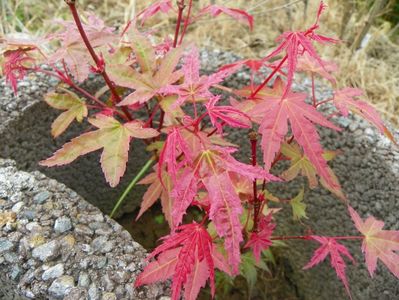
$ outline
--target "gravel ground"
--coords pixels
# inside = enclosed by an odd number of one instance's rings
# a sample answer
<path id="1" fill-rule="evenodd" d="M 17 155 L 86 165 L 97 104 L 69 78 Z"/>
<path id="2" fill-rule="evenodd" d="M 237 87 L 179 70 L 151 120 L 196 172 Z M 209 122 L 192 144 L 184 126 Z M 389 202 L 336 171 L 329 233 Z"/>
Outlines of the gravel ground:
<path id="1" fill-rule="evenodd" d="M 133 289 L 133 283 L 137 275 L 142 270 L 146 253 L 142 246 L 133 241 L 129 233 L 98 209 L 85 201 L 74 191 L 38 172 L 29 173 L 17 170 L 13 161 L 0 159 L 0 264 L 1 268 L 0 279 L 1 283 L 0 288 L 4 300 L 17 299 L 16 294 L 31 299 L 108 299 L 157 299 L 167 293 L 162 285 L 154 285 L 140 289 Z"/>

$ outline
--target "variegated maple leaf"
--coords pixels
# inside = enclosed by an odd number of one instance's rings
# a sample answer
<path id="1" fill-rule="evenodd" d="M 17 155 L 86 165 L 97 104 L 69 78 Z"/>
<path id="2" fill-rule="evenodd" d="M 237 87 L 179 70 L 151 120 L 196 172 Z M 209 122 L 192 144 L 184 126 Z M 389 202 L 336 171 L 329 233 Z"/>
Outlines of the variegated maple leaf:
<path id="1" fill-rule="evenodd" d="M 61 46 L 49 59 L 49 63 L 65 62 L 70 72 L 77 81 L 82 82 L 85 80 L 90 72 L 90 66 L 95 63 L 92 59 L 74 22 L 68 21 L 58 21 L 63 27 L 61 32 L 50 36 L 51 39 L 56 39 L 61 41 Z M 95 49 L 116 41 L 119 37 L 113 33 L 113 28 L 107 27 L 103 21 L 94 15 L 89 15 L 87 19 L 87 23 L 82 24 L 88 39 L 92 47 Z"/>
<path id="2" fill-rule="evenodd" d="M 178 127 L 173 127 L 169 129 L 169 132 L 159 157 L 158 170 L 159 175 L 166 164 L 168 172 L 171 176 L 171 179 L 176 183 L 176 177 L 178 169 L 188 162 L 192 161 L 194 157 L 187 142 L 181 133 L 181 129 Z M 177 159 L 182 152 L 184 155 L 180 157 L 179 162 Z"/>
<path id="3" fill-rule="evenodd" d="M 170 0 L 158 0 L 153 3 L 138 14 L 137 17 L 141 19 L 141 26 L 143 26 L 147 19 L 159 12 L 166 13 L 168 13 L 172 8 L 173 10 L 172 1 Z"/>
<path id="4" fill-rule="evenodd" d="M 349 259 L 355 264 L 355 261 L 349 252 L 347 248 L 343 245 L 338 243 L 335 239 L 330 237 L 316 236 L 311 236 L 311 240 L 312 239 L 320 243 L 322 245 L 317 249 L 316 249 L 313 256 L 308 264 L 304 266 L 304 269 L 308 269 L 313 267 L 321 262 L 330 254 L 331 265 L 335 270 L 338 277 L 343 283 L 349 296 L 350 294 L 349 286 L 345 271 L 346 267 L 345 261 L 342 256 L 345 256 Z"/>
<path id="5" fill-rule="evenodd" d="M 289 144 L 284 142 L 281 147 L 281 153 L 286 157 L 290 159 L 290 168 L 284 171 L 280 176 L 283 179 L 289 181 L 294 179 L 300 174 L 307 177 L 310 189 L 315 189 L 318 185 L 318 181 L 316 176 L 317 172 L 314 166 L 310 161 L 303 153 L 298 144 L 294 143 Z M 345 200 L 346 198 L 342 190 L 338 180 L 333 171 L 328 165 L 326 170 L 330 173 L 331 179 L 334 183 L 334 185 L 328 184 L 324 178 L 321 178 L 320 181 L 323 186 L 334 194 L 341 199 Z M 329 161 L 335 157 L 335 151 L 324 151 L 322 155 L 325 160 Z"/>
<path id="6" fill-rule="evenodd" d="M 225 147 L 213 146 L 212 149 L 207 151 L 207 156 L 213 163 L 213 167 L 217 167 L 220 171 L 227 171 L 231 173 L 236 173 L 245 177 L 251 180 L 260 179 L 264 179 L 269 182 L 270 181 L 282 181 L 277 177 L 272 175 L 265 171 L 262 167 L 249 165 L 238 161 L 231 155 L 238 150 L 231 147 Z"/>
<path id="7" fill-rule="evenodd" d="M 330 74 L 338 70 L 338 66 L 333 62 L 329 61 L 322 61 L 322 65 L 320 65 L 319 61 L 313 57 L 307 52 L 306 52 L 301 56 L 300 56 L 298 60 L 297 71 L 307 72 L 313 74 L 317 74 L 325 78 L 334 84 L 336 83 L 334 76 Z"/>
<path id="8" fill-rule="evenodd" d="M 2 73 L 4 74 L 6 82 L 10 85 L 13 90 L 15 95 L 17 95 L 17 84 L 18 80 L 22 80 L 25 77 L 30 64 L 32 64 L 34 61 L 33 57 L 30 56 L 28 52 L 30 49 L 28 50 L 19 49 L 13 50 L 8 50 L 3 53 L 4 57 L 4 61 L 2 65 Z"/>
<path id="9" fill-rule="evenodd" d="M 277 42 L 281 42 L 279 46 L 264 58 L 269 60 L 277 56 L 284 51 L 286 54 L 282 60 L 287 61 L 288 74 L 287 75 L 287 82 L 284 91 L 284 95 L 288 93 L 291 87 L 297 66 L 298 58 L 306 52 L 324 69 L 324 65 L 316 50 L 312 44 L 312 40 L 321 43 L 335 43 L 339 41 L 337 40 L 314 33 L 319 26 L 318 24 L 320 16 L 326 5 L 321 1 L 318 11 L 316 21 L 310 28 L 305 31 L 299 31 L 285 32 L 276 39 Z"/>
<path id="10" fill-rule="evenodd" d="M 251 248 L 253 252 L 255 258 L 258 263 L 261 257 L 261 251 L 268 249 L 272 245 L 272 241 L 270 239 L 276 225 L 272 223 L 272 214 L 270 213 L 266 216 L 261 216 L 259 220 L 258 231 L 256 232 L 252 232 L 248 241 L 245 246 L 247 248 Z"/>
<path id="11" fill-rule="evenodd" d="M 153 172 L 148 175 L 139 182 L 139 184 L 150 184 L 143 196 L 143 201 L 142 199 L 140 210 L 136 218 L 137 221 L 142 215 L 145 212 L 159 199 L 161 199 L 162 210 L 166 220 L 171 228 L 173 228 L 172 215 L 171 217 L 173 201 L 170 195 L 172 188 L 172 183 L 169 175 L 165 172 L 162 173 L 162 179 L 163 185 L 159 180 L 157 172 Z"/>
<path id="12" fill-rule="evenodd" d="M 111 187 L 115 187 L 119 182 L 125 171 L 128 158 L 129 145 L 132 138 L 148 139 L 159 135 L 159 132 L 151 128 L 143 128 L 139 121 L 134 121 L 123 124 L 111 117 L 99 114 L 94 118 L 90 118 L 89 123 L 99 129 L 84 133 L 65 144 L 62 148 L 55 152 L 53 156 L 39 163 L 47 167 L 64 165 L 70 163 L 80 156 L 97 150 L 103 148 L 101 159 L 101 165 L 106 179 Z"/>
<path id="13" fill-rule="evenodd" d="M 242 212 L 242 208 L 240 199 L 236 193 L 227 171 L 219 174 L 215 173 L 203 181 L 208 193 L 210 200 L 210 218 L 214 223 L 219 237 L 224 238 L 224 243 L 225 249 L 228 255 L 228 261 L 231 266 L 233 274 L 237 274 L 239 272 L 240 256 L 240 244 L 243 240 L 241 224 L 239 218 Z"/>
<path id="14" fill-rule="evenodd" d="M 217 252 L 216 247 L 213 245 L 211 236 L 203 226 L 194 222 L 195 223 L 180 226 L 171 234 L 163 238 L 163 243 L 155 249 L 150 255 L 148 259 L 158 256 L 157 260 L 149 264 L 145 269 L 138 277 L 135 283 L 135 287 L 172 277 L 172 300 L 180 299 L 182 287 L 184 287 L 184 294 L 187 299 L 195 299 L 201 287 L 209 277 L 212 296 L 215 292 L 214 277 L 215 279 L 214 268 L 220 266 L 219 260 L 223 258 Z M 216 256 L 218 261 L 214 260 Z"/>
<path id="15" fill-rule="evenodd" d="M 108 76 L 114 81 L 116 85 L 133 89 L 136 91 L 126 96 L 118 105 L 121 106 L 126 105 L 141 104 L 146 102 L 156 95 L 161 93 L 162 88 L 174 83 L 182 76 L 181 71 L 175 69 L 180 59 L 184 49 L 182 46 L 171 50 L 160 60 L 160 66 L 156 69 L 151 69 L 156 67 L 151 60 L 155 55 L 154 49 L 142 40 L 141 42 L 141 46 L 136 45 L 134 48 L 136 52 L 136 56 L 141 67 L 141 72 L 138 71 L 131 66 L 120 64 L 109 65 L 107 68 Z"/>
<path id="16" fill-rule="evenodd" d="M 175 182 L 174 187 L 171 193 L 171 197 L 173 198 L 172 219 L 172 229 L 179 225 L 182 221 L 187 209 L 192 203 L 197 194 L 198 190 L 198 185 L 199 179 L 196 173 L 197 171 L 196 169 L 192 169 L 189 167 L 187 167 L 182 170 L 180 178 Z"/>
<path id="17" fill-rule="evenodd" d="M 214 96 L 206 103 L 207 113 L 210 118 L 212 125 L 216 127 L 219 133 L 221 133 L 223 124 L 226 124 L 232 127 L 239 128 L 251 128 L 252 124 L 249 116 L 242 112 L 238 109 L 231 106 L 214 106 L 220 100 L 220 96 Z M 223 122 L 219 122 L 218 119 L 222 121 Z"/>
<path id="18" fill-rule="evenodd" d="M 366 265 L 371 277 L 372 277 L 376 269 L 378 259 L 380 259 L 391 272 L 399 279 L 399 256 L 397 252 L 399 251 L 399 231 L 389 230 L 383 230 L 384 222 L 376 219 L 372 216 L 369 216 L 364 222 L 355 210 L 349 206 L 348 208 L 352 219 L 358 231 L 364 235 L 362 246 L 362 252 L 364 253 Z"/>
<path id="19" fill-rule="evenodd" d="M 289 121 L 294 138 L 302 148 L 305 154 L 316 170 L 319 176 L 325 180 L 327 184 L 333 188 L 339 188 L 336 181 L 332 176 L 326 161 L 323 157 L 323 151 L 315 125 L 316 124 L 339 131 L 341 130 L 329 121 L 319 112 L 312 106 L 305 102 L 307 95 L 303 93 L 298 93 L 288 92 L 282 96 L 284 84 L 282 80 L 276 79 L 273 89 L 273 95 L 267 90 L 263 96 L 262 91 L 256 96 L 265 101 L 259 101 L 248 114 L 252 117 L 252 113 L 258 116 L 262 115 L 263 119 L 260 124 L 259 131 L 262 135 L 261 145 L 263 150 L 263 155 L 265 166 L 265 170 L 268 172 L 272 164 L 288 131 L 288 123 Z"/>
<path id="20" fill-rule="evenodd" d="M 356 98 L 363 95 L 363 91 L 359 89 L 355 88 L 342 88 L 344 89 L 334 91 L 334 99 L 333 97 L 334 104 L 343 116 L 347 117 L 349 113 L 349 110 L 365 119 L 372 124 L 383 134 L 396 144 L 396 142 L 392 134 L 386 127 L 380 117 L 378 113 L 371 105 L 364 101 L 355 99 Z"/>
<path id="21" fill-rule="evenodd" d="M 233 8 L 229 8 L 221 5 L 217 5 L 213 4 L 215 5 L 210 5 L 202 9 L 199 13 L 199 15 L 202 15 L 208 13 L 212 15 L 210 16 L 216 17 L 223 13 L 231 17 L 240 22 L 242 22 L 247 23 L 251 30 L 253 29 L 254 24 L 254 20 L 252 15 L 243 10 Z"/>
<path id="22" fill-rule="evenodd" d="M 199 50 L 193 45 L 190 50 L 185 56 L 184 63 L 182 70 L 184 77 L 184 82 L 178 85 L 173 85 L 171 84 L 161 89 L 161 93 L 168 95 L 178 95 L 178 99 L 175 104 L 175 106 L 181 105 L 187 101 L 204 101 L 212 97 L 213 95 L 209 90 L 210 87 L 223 81 L 227 77 L 234 73 L 239 67 L 232 67 L 221 70 L 208 76 L 200 76 L 199 71 L 200 71 Z"/>
<path id="23" fill-rule="evenodd" d="M 61 110 L 65 110 L 65 112 L 61 113 L 54 121 L 51 126 L 51 132 L 54 137 L 57 137 L 63 133 L 73 121 L 75 118 L 78 122 L 82 122 L 83 118 L 88 116 L 88 112 L 87 107 L 84 101 L 81 100 L 78 95 L 70 91 L 65 90 L 65 93 L 62 94 L 53 92 L 49 93 L 45 96 L 45 101 L 52 107 Z"/>

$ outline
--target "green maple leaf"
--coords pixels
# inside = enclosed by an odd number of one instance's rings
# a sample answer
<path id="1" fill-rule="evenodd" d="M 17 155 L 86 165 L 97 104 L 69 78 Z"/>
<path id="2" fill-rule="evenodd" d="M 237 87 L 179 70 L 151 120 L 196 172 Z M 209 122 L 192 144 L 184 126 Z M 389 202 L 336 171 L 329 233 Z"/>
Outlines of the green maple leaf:
<path id="1" fill-rule="evenodd" d="M 46 160 L 40 162 L 41 165 L 50 167 L 58 165 L 64 165 L 73 161 L 80 156 L 97 150 L 103 148 L 101 159 L 101 165 L 106 179 L 110 186 L 114 187 L 118 184 L 126 169 L 126 165 L 128 158 L 129 147 L 131 138 L 136 138 L 145 139 L 154 137 L 160 134 L 155 129 L 149 128 L 142 128 L 142 124 L 138 121 L 134 121 L 123 124 L 111 117 L 100 114 L 95 118 L 90 118 L 88 122 L 99 129 L 85 133 L 73 139 L 67 143 L 60 149 L 54 153 L 54 155 Z"/>
<path id="2" fill-rule="evenodd" d="M 65 90 L 65 93 L 60 93 L 52 92 L 45 95 L 45 101 L 52 107 L 61 110 L 66 110 L 58 116 L 54 121 L 51 126 L 51 132 L 54 137 L 57 137 L 63 133 L 73 121 L 75 118 L 78 122 L 82 122 L 83 118 L 87 117 L 88 111 L 85 102 L 80 99 L 75 93 Z"/>
<path id="3" fill-rule="evenodd" d="M 307 204 L 303 203 L 304 193 L 304 189 L 302 188 L 298 194 L 297 196 L 290 200 L 290 202 L 289 202 L 292 208 L 293 214 L 293 219 L 295 220 L 299 220 L 303 218 L 308 218 L 306 214 L 306 205 Z"/>

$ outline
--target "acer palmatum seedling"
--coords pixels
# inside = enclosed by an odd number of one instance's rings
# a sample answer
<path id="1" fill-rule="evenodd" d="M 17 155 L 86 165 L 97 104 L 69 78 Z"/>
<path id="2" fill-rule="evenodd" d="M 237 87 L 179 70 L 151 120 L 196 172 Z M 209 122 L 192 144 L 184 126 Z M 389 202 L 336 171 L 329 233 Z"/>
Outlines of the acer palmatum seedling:
<path id="1" fill-rule="evenodd" d="M 206 15 L 216 16 L 226 14 L 253 27 L 253 17 L 244 11 L 217 5 L 209 5 L 196 11 L 191 0 L 159 0 L 141 12 L 118 33 L 92 14 L 82 19 L 73 1 L 66 1 L 74 21 L 59 21 L 62 29 L 45 40 L 56 45 L 54 53 L 47 51 L 42 42 L 8 39 L 3 44 L 3 74 L 16 93 L 18 81 L 28 72 L 42 72 L 59 79 L 60 83 L 56 90 L 47 94 L 44 99 L 51 107 L 63 111 L 53 122 L 51 132 L 54 137 L 62 135 L 72 122 L 87 120 L 89 128 L 39 164 L 50 167 L 68 164 L 82 155 L 102 149 L 101 166 L 109 186 L 116 186 L 125 172 L 131 140 L 135 138 L 145 141 L 152 155 L 120 199 L 113 213 L 118 209 L 128 192 L 136 183 L 148 185 L 138 218 L 159 199 L 171 232 L 149 256 L 149 264 L 135 281 L 136 286 L 172 278 L 172 299 L 194 299 L 209 280 L 212 297 L 215 292 L 215 269 L 232 276 L 239 274 L 242 257 L 252 255 L 256 261 L 262 260 L 263 254 L 279 240 L 306 240 L 320 245 L 304 269 L 311 268 L 328 258 L 350 297 L 349 284 L 345 274 L 346 261 L 355 261 L 341 241 L 361 242 L 368 270 L 372 276 L 379 260 L 399 278 L 399 231 L 383 230 L 384 223 L 369 216 L 364 222 L 348 204 L 349 213 L 361 236 L 322 236 L 315 234 L 299 236 L 273 236 L 276 225 L 273 217 L 286 202 L 292 206 L 294 220 L 306 218 L 303 189 L 291 200 L 280 199 L 267 191 L 267 183 L 273 181 L 289 181 L 300 175 L 307 177 L 310 189 L 320 184 L 342 200 L 347 201 L 337 178 L 327 162 L 338 154 L 322 148 L 316 125 L 341 131 L 330 119 L 334 115 L 348 116 L 349 111 L 360 115 L 395 143 L 391 134 L 383 124 L 375 109 L 360 99 L 363 91 L 352 87 L 338 88 L 333 73 L 338 69 L 335 64 L 321 59 L 312 43 L 333 44 L 339 41 L 316 33 L 325 4 L 321 3 L 314 22 L 308 29 L 284 33 L 276 40 L 280 43 L 272 53 L 261 59 L 245 60 L 224 66 L 210 75 L 200 75 L 199 51 L 196 45 L 184 43 L 185 34 L 192 24 Z M 173 38 L 167 37 L 160 44 L 154 44 L 150 31 L 143 31 L 146 20 L 156 13 L 178 13 Z M 234 156 L 239 147 L 231 144 L 225 131 L 227 127 L 251 130 L 247 142 L 251 144 L 250 163 L 239 162 Z M 224 80 L 245 66 L 251 74 L 249 86 L 236 90 L 220 85 Z M 311 77 L 312 87 L 311 94 L 295 92 L 292 88 L 295 72 L 303 72 Z M 315 80 L 318 76 L 328 79 L 334 92 L 330 99 L 316 99 Z M 104 78 L 104 86 L 93 95 L 79 85 L 95 72 Z M 191 205 L 201 210 L 202 221 L 184 224 L 184 216 Z M 280 160 L 290 160 L 290 166 L 277 177 L 268 173 Z M 324 116 L 318 108 L 328 103 L 337 109 L 332 115 Z M 254 78 L 262 78 L 261 67 L 270 69 L 269 75 L 257 85 Z M 221 104 L 223 91 L 230 95 L 229 104 Z M 157 162 L 152 172 L 140 181 L 153 162 Z M 257 162 L 257 152 L 262 151 L 263 161 Z M 144 111 L 148 117 L 137 117 L 137 111 Z"/>

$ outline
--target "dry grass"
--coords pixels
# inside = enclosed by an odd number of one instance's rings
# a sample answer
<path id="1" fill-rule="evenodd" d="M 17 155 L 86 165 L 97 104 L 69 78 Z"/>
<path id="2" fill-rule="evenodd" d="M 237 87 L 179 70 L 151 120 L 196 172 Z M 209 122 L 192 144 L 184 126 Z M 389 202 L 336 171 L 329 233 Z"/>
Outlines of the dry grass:
<path id="1" fill-rule="evenodd" d="M 343 20 L 344 13 L 347 8 L 346 0 L 330 0 L 328 12 L 323 16 L 320 32 L 330 36 L 338 36 L 345 28 L 345 33 L 342 38 L 344 42 L 335 47 L 328 47 L 323 50 L 323 55 L 338 62 L 341 67 L 338 79 L 341 86 L 357 86 L 366 91 L 367 97 L 394 124 L 399 125 L 398 115 L 399 111 L 399 46 L 391 42 L 386 35 L 390 28 L 385 24 L 370 29 L 370 41 L 366 47 L 354 53 L 349 49 L 348 45 L 364 25 L 367 10 L 367 6 L 358 6 L 358 10 L 350 14 L 348 20 Z M 282 31 L 305 27 L 314 22 L 314 17 L 319 1 L 315 0 L 216 0 L 216 3 L 224 3 L 228 6 L 244 8 L 255 16 L 255 28 L 253 32 L 249 32 L 247 27 L 223 16 L 216 18 L 207 18 L 198 22 L 190 28 L 187 38 L 203 47 L 218 48 L 234 52 L 244 57 L 261 57 L 267 54 L 275 45 L 274 40 Z M 1 25 L 0 29 L 4 32 L 15 30 L 45 34 L 53 30 L 50 17 L 69 17 L 67 8 L 59 0 L 35 1 L 11 0 L 13 1 L 1 0 L 2 20 L 10 20 Z M 150 0 L 125 0 L 121 1 L 109 0 L 84 1 L 80 0 L 78 6 L 101 15 L 111 25 L 121 25 L 131 18 L 136 12 L 147 6 Z M 167 18 L 155 17 L 147 25 L 154 26 L 160 36 L 173 33 L 176 16 L 171 16 Z M 194 1 L 196 5 L 207 5 L 211 0 Z"/>

